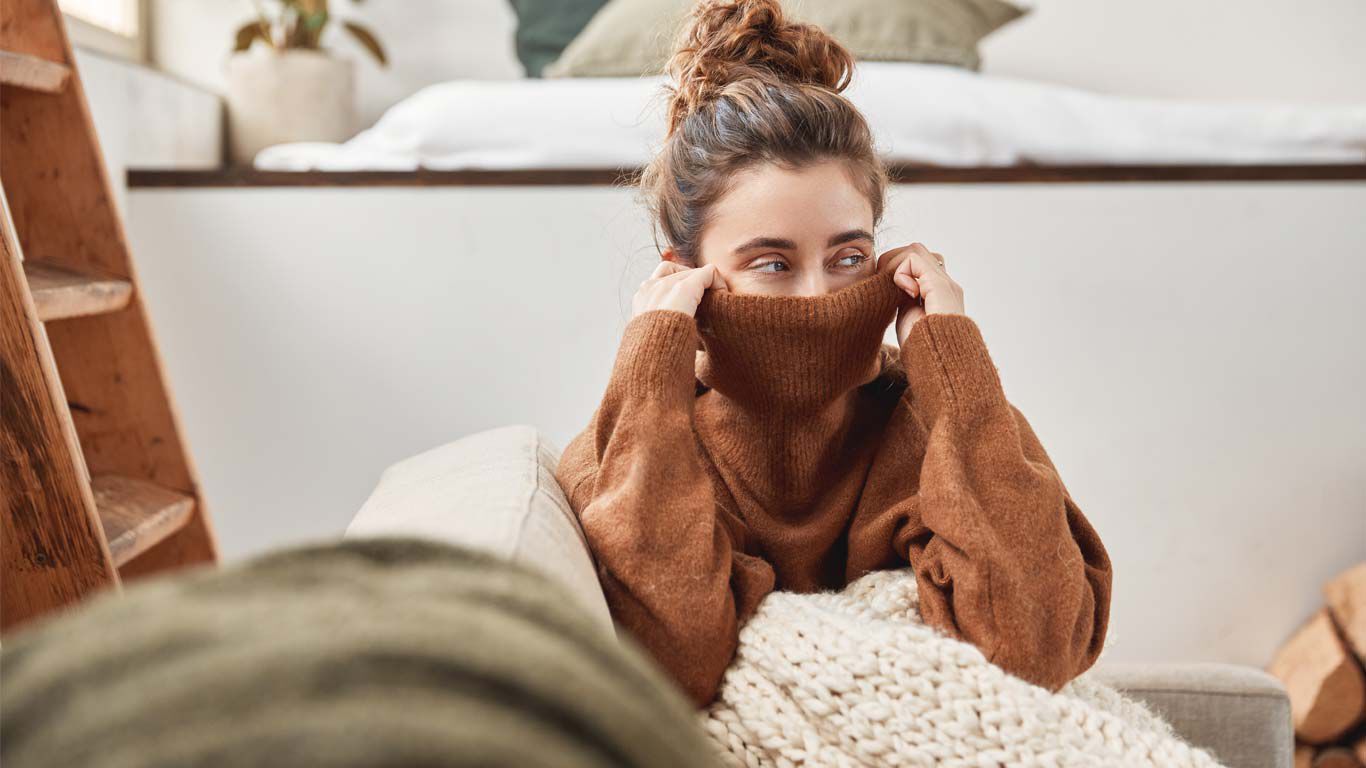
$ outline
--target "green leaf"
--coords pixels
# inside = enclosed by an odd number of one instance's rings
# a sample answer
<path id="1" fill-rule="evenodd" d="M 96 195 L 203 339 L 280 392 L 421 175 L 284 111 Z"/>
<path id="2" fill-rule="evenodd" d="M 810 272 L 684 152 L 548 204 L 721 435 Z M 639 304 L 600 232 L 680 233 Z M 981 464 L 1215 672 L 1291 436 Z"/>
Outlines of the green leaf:
<path id="1" fill-rule="evenodd" d="M 349 21 L 343 21 L 344 27 L 351 33 L 353 37 L 375 57 L 382 66 L 387 66 L 388 62 L 384 49 L 372 32 L 362 25 Z"/>
<path id="2" fill-rule="evenodd" d="M 257 20 L 248 23 L 239 28 L 235 34 L 234 51 L 238 52 L 248 50 L 254 41 L 259 39 L 268 43 L 272 42 L 264 32 L 261 21 Z"/>

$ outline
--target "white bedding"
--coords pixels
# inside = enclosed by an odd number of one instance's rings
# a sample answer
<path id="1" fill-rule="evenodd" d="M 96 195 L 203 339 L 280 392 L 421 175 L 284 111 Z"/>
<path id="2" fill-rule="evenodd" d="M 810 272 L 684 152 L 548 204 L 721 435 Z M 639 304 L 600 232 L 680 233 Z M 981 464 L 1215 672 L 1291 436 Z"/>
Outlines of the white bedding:
<path id="1" fill-rule="evenodd" d="M 864 112 L 874 131 L 879 151 L 888 161 L 960 166 L 1041 164 L 1295 163 L 1366 162 L 1366 105 L 1303 105 L 1257 102 L 1203 102 L 1118 96 L 1041 82 L 982 74 L 946 65 L 860 61 L 846 94 Z M 645 164 L 664 137 L 665 77 L 599 78 L 460 80 L 430 86 L 390 108 L 375 125 L 344 143 L 293 143 L 267 148 L 255 157 L 255 168 L 266 170 L 528 169 L 630 167 Z"/>

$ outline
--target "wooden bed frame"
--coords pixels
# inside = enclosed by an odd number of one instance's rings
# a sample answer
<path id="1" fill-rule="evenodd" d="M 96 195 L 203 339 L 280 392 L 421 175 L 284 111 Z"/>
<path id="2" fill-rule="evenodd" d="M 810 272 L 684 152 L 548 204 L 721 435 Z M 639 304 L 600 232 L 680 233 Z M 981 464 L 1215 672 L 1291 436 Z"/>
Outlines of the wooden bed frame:
<path id="1" fill-rule="evenodd" d="M 560 186 L 608 186 L 626 183 L 638 169 L 628 168 L 587 169 L 359 171 L 264 171 L 243 167 L 202 170 L 128 170 L 127 180 L 129 188 L 315 187 Z M 986 167 L 952 167 L 897 163 L 888 168 L 895 184 L 1165 182 L 1366 181 L 1366 163 L 1207 165 L 1194 164 L 1142 165 L 1029 165 Z"/>

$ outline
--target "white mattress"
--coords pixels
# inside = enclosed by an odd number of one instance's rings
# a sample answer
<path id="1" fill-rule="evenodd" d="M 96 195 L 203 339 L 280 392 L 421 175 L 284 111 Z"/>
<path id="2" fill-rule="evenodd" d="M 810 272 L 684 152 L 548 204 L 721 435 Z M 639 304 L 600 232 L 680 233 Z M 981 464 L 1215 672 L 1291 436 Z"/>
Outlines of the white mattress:
<path id="1" fill-rule="evenodd" d="M 1117 96 L 1035 81 L 982 74 L 947 65 L 860 61 L 846 95 L 864 112 L 873 129 L 879 151 L 887 160 L 957 166 L 1037 164 L 1105 164 L 1366 162 L 1366 104 L 1343 105 L 1207 102 Z M 599 78 L 460 80 L 430 86 L 390 108 L 375 125 L 345 143 L 293 143 L 266 148 L 255 159 L 255 168 L 270 170 L 528 169 L 630 167 L 645 164 L 664 137 L 665 77 Z"/>

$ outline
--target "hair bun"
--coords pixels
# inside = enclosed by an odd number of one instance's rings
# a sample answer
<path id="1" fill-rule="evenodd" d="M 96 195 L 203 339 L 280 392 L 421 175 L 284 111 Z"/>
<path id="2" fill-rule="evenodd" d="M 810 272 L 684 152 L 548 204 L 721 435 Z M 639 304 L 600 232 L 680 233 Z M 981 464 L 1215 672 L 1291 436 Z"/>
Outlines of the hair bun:
<path id="1" fill-rule="evenodd" d="M 669 109 L 668 122 L 670 134 L 682 119 L 718 95 L 728 83 L 745 77 L 774 78 L 791 83 L 816 85 L 837 92 L 843 91 L 851 81 L 854 62 L 853 55 L 824 30 L 812 24 L 787 20 L 779 0 L 698 0 L 687 15 L 666 68 L 676 83 Z"/>

